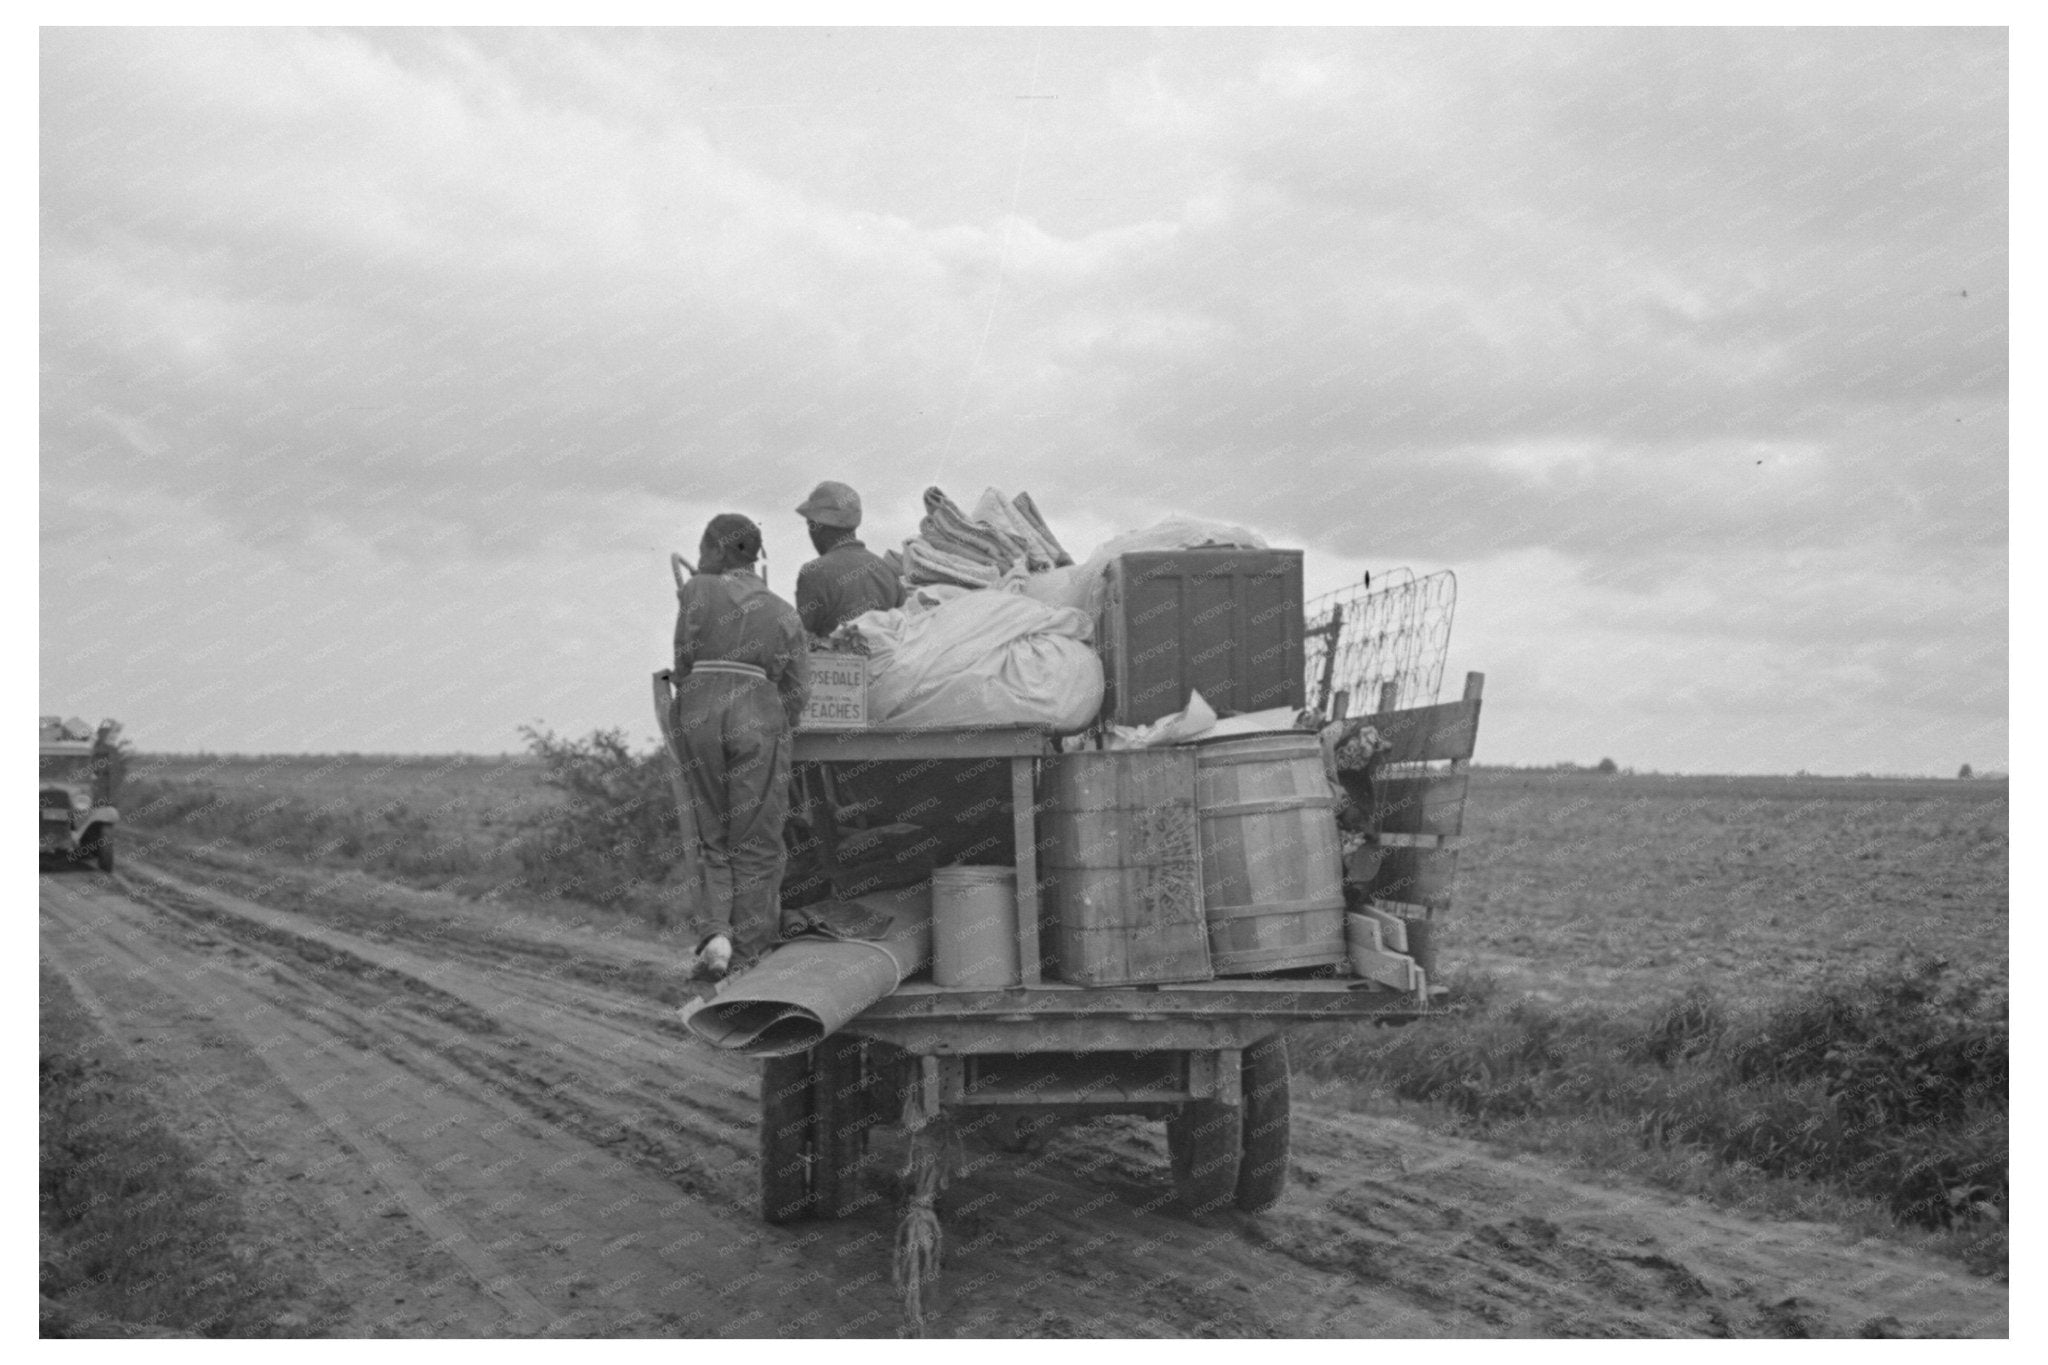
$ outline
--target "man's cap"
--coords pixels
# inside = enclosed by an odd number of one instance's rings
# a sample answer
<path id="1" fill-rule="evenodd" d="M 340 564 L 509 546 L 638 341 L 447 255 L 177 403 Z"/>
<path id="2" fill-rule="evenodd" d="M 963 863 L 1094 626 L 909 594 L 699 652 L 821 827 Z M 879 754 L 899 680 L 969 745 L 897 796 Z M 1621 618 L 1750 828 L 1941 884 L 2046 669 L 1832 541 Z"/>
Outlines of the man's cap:
<path id="1" fill-rule="evenodd" d="M 762 540 L 760 529 L 749 517 L 735 513 L 724 513 L 713 517 L 704 529 L 703 541 L 716 547 L 727 557 L 750 562 L 760 555 Z"/>
<path id="2" fill-rule="evenodd" d="M 799 515 L 823 525 L 851 529 L 859 525 L 862 514 L 860 499 L 854 489 L 844 483 L 828 480 L 818 484 L 807 499 L 795 509 Z"/>

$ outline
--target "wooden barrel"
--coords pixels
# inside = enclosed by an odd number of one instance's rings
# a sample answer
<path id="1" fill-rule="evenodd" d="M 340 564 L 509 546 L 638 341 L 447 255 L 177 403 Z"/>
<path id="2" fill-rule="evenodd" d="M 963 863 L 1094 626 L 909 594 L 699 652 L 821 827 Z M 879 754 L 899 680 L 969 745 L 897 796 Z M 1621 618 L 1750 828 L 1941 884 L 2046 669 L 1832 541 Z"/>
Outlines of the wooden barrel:
<path id="1" fill-rule="evenodd" d="M 1053 930 L 1060 980 L 1086 986 L 1201 981 L 1211 979 L 1198 845 L 1194 755 L 1183 749 L 1065 753 L 1047 761 L 1048 799 L 1042 825 L 1046 838 L 1041 870 L 1045 900 L 1057 920 Z"/>
<path id="2" fill-rule="evenodd" d="M 1212 966 L 1219 977 L 1346 962 L 1340 845 L 1332 796 L 1315 735 L 1286 731 L 1196 744 L 1198 806 L 1200 811 L 1204 900 Z"/>

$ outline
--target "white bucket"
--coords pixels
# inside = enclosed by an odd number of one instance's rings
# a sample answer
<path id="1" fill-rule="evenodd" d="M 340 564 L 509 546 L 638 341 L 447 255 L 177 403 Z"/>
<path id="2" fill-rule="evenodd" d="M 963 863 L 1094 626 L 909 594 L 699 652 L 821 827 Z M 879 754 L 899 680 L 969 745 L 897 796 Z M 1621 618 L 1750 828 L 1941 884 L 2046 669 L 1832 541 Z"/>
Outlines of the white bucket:
<path id="1" fill-rule="evenodd" d="M 993 988 L 1017 985 L 1020 977 L 1014 868 L 979 866 L 956 866 L 935 869 L 932 878 L 933 982 L 946 988 Z"/>

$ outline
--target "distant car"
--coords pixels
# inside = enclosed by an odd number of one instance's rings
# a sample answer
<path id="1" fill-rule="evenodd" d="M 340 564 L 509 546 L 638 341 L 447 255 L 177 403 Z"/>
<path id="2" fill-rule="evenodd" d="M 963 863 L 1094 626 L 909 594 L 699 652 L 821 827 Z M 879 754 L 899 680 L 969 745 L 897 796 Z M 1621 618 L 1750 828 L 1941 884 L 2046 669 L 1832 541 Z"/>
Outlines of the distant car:
<path id="1" fill-rule="evenodd" d="M 103 871 L 112 872 L 115 861 L 113 836 L 120 817 L 113 800 L 120 769 L 117 723 L 105 722 L 96 734 L 81 721 L 45 716 L 40 720 L 39 788 L 39 858 L 45 862 L 54 858 L 74 862 L 93 862 Z"/>

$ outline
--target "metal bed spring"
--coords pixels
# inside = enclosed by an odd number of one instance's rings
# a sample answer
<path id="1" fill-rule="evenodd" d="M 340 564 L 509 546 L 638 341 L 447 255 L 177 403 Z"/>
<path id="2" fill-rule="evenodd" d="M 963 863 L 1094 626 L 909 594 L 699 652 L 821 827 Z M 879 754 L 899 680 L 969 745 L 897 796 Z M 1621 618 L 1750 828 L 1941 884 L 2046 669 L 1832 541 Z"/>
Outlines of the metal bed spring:
<path id="1" fill-rule="evenodd" d="M 1455 574 L 1449 569 L 1420 576 L 1403 567 L 1320 596 L 1306 604 L 1305 655 L 1306 693 L 1317 713 L 1327 718 L 1434 704 L 1439 696 L 1457 597 Z"/>

